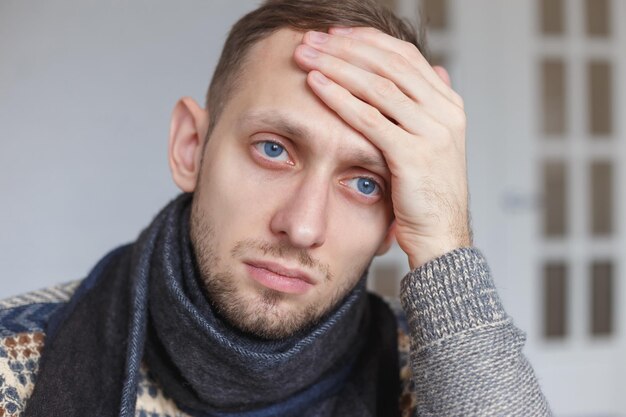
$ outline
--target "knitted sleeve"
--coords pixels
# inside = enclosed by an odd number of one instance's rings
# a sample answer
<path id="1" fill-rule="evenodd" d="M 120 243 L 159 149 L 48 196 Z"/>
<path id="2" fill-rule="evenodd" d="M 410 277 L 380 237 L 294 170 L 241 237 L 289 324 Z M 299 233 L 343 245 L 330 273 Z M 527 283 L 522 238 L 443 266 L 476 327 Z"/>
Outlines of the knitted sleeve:
<path id="1" fill-rule="evenodd" d="M 444 255 L 412 271 L 403 278 L 401 286 L 401 302 L 407 318 L 411 337 L 411 362 L 416 403 L 416 416 L 551 416 L 548 404 L 539 387 L 533 371 L 522 351 L 525 340 L 525 334 L 515 327 L 503 309 L 486 262 L 481 253 L 476 248 L 461 248 Z"/>

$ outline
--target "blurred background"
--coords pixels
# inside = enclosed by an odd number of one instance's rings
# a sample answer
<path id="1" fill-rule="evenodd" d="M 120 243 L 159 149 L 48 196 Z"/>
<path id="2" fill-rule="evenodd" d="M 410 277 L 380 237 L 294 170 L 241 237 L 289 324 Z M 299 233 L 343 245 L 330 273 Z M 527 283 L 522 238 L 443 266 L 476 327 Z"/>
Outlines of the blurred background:
<path id="1" fill-rule="evenodd" d="M 529 337 L 525 349 L 556 416 L 626 416 L 626 314 L 621 301 L 626 295 L 622 279 L 626 249 L 623 223 L 626 146 L 624 141 L 626 40 L 626 0 L 388 0 L 383 3 L 415 24 L 422 21 L 427 31 L 432 60 L 449 68 L 455 89 L 464 97 L 468 116 L 468 161 L 475 244 L 486 254 L 508 312 Z M 3 0 L 0 8 L 0 298 L 83 277 L 105 252 L 134 238 L 164 204 L 177 194 L 167 166 L 167 140 L 170 112 L 178 98 L 187 94 L 201 103 L 228 29 L 240 16 L 257 5 L 258 1 L 196 0 L 179 1 Z M 397 295 L 400 278 L 409 270 L 404 254 L 397 247 L 374 263 L 369 286 L 382 294 Z"/>

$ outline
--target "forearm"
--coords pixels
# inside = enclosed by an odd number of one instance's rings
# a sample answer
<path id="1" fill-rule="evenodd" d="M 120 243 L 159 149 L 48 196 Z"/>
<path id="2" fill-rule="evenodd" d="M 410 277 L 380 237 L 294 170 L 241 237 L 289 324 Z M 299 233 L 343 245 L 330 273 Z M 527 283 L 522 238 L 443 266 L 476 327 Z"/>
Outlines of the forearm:
<path id="1" fill-rule="evenodd" d="M 417 415 L 502 416 L 540 416 L 551 415 L 547 403 L 539 387 L 532 369 L 521 351 L 525 340 L 524 334 L 514 326 L 502 307 L 485 260 L 477 249 L 464 248 L 455 250 L 412 271 L 402 281 L 401 299 L 411 334 L 411 362 L 417 401 Z"/>

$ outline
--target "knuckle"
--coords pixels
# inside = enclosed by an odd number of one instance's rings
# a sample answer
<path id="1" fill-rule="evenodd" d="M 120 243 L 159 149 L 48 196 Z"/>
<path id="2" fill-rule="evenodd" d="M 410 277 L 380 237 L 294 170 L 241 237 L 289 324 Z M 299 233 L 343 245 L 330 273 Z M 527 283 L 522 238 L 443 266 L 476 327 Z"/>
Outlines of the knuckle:
<path id="1" fill-rule="evenodd" d="M 341 39 L 338 46 L 340 50 L 345 51 L 343 52 L 348 52 L 355 49 L 356 44 L 356 40 L 352 38 L 346 37 L 342 38 Z"/>
<path id="2" fill-rule="evenodd" d="M 375 129 L 379 125 L 382 114 L 380 112 L 377 108 L 370 106 L 366 106 L 359 114 L 360 123 L 368 129 Z"/>
<path id="3" fill-rule="evenodd" d="M 375 94 L 380 97 L 388 97 L 396 93 L 397 87 L 393 82 L 386 78 L 376 78 L 372 83 L 372 88 Z"/>
<path id="4" fill-rule="evenodd" d="M 417 47 L 417 46 L 410 42 L 404 41 L 402 51 L 403 51 L 402 55 L 408 57 L 412 57 L 419 58 L 417 57 L 423 56 Z"/>
<path id="5" fill-rule="evenodd" d="M 462 109 L 466 108 L 465 107 L 464 101 L 462 97 L 457 93 L 453 91 L 452 94 L 452 99 L 454 103 Z"/>
<path id="6" fill-rule="evenodd" d="M 396 53 L 391 53 L 388 58 L 388 65 L 391 71 L 395 73 L 403 73 L 407 72 L 410 66 L 409 62 L 405 57 L 401 55 Z"/>
<path id="7" fill-rule="evenodd" d="M 404 47 L 400 50 L 401 55 L 406 59 L 409 64 L 417 64 L 424 63 L 428 64 L 427 60 L 420 49 L 414 44 L 410 42 L 404 41 Z"/>
<path id="8" fill-rule="evenodd" d="M 393 107 L 401 114 L 413 114 L 417 109 L 416 103 L 409 97 L 402 92 L 395 96 L 392 102 Z"/>

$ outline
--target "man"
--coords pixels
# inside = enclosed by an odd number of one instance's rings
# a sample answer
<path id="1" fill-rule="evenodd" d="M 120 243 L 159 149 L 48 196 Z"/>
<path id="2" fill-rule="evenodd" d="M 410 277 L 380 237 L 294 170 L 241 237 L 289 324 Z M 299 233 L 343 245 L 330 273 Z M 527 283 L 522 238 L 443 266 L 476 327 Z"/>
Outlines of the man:
<path id="1" fill-rule="evenodd" d="M 42 416 L 253 416 L 546 415 L 550 412 L 529 365 L 521 352 L 524 336 L 504 313 L 484 259 L 472 245 L 469 226 L 464 142 L 465 122 L 462 99 L 452 90 L 446 70 L 429 65 L 413 32 L 398 19 L 367 0 L 331 1 L 281 0 L 268 2 L 239 21 L 231 31 L 210 86 L 205 110 L 188 97 L 180 100 L 173 112 L 168 153 L 173 180 L 184 193 L 164 208 L 133 244 L 119 248 L 104 257 L 77 289 L 69 285 L 3 302 L 1 410 L 5 415 Z M 404 278 L 400 295 L 405 316 L 396 318 L 385 302 L 365 291 L 366 270 L 373 257 L 386 252 L 394 238 L 407 255 L 412 271 Z"/>

